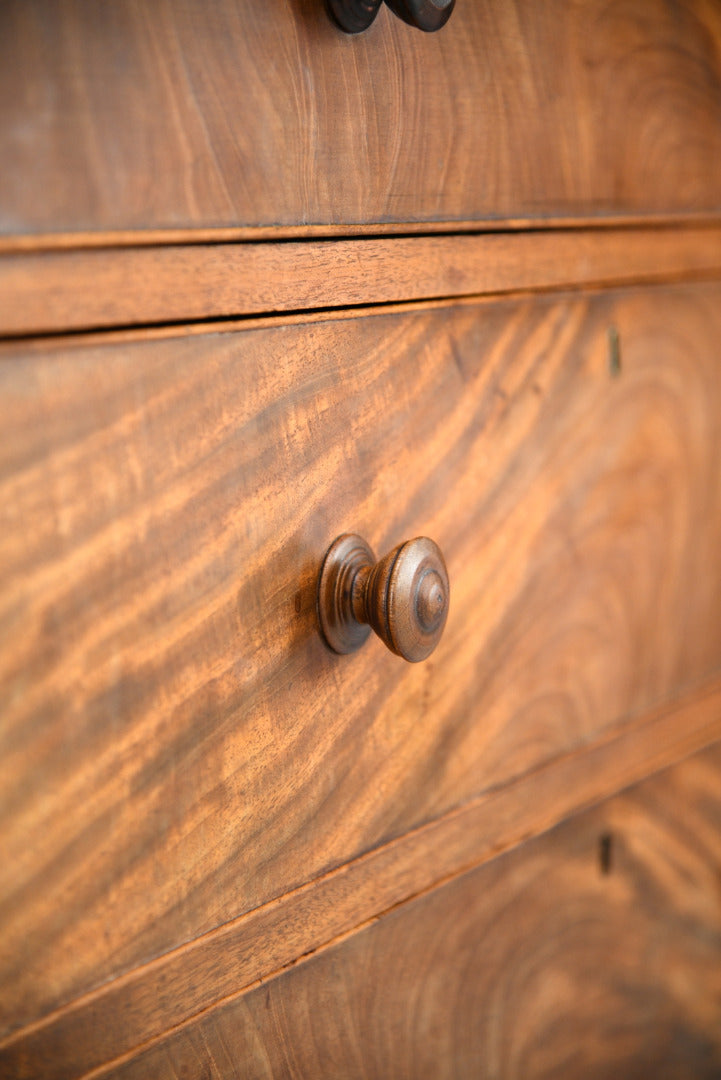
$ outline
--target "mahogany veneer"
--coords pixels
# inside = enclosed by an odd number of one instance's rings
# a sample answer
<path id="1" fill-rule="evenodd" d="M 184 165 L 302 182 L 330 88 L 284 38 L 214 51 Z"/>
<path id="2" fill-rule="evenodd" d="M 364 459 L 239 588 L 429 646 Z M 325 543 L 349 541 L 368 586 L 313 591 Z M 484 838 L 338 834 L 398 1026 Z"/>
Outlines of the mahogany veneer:
<path id="1" fill-rule="evenodd" d="M 720 911 L 721 579 L 721 8 L 713 1 L 460 0 L 446 27 L 425 36 L 382 10 L 367 33 L 351 40 L 332 25 L 322 0 L 115 0 L 7 0 L 0 12 L 0 1078 L 56 1080 L 109 1077 L 474 1077 L 715 1076 L 721 1067 Z M 432 536 L 435 578 L 397 595 L 395 553 L 345 591 L 319 588 L 323 555 L 339 534 L 357 533 L 378 553 L 409 537 Z M 378 643 L 341 657 L 323 643 L 340 611 L 354 643 L 368 620 L 405 662 Z"/>
<path id="2" fill-rule="evenodd" d="M 610 4 L 604 0 L 465 0 L 441 32 L 422 35 L 383 8 L 369 32 L 350 38 L 330 24 L 323 0 L 155 0 L 151 12 L 145 0 L 116 0 L 99 8 L 96 0 L 3 0 L 0 23 L 0 232 L 13 236 L 105 231 L 334 226 L 418 225 L 489 220 L 686 214 L 721 210 L 721 122 L 721 12 L 715 0 L 631 0 Z"/>

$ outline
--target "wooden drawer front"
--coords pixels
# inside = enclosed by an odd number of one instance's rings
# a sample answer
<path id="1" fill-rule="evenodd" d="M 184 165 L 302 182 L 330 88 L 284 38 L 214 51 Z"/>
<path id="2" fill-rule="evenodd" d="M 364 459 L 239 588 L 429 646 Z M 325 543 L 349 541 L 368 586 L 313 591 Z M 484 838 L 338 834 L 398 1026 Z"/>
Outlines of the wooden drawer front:
<path id="1" fill-rule="evenodd" d="M 174 947 L 483 792 L 580 746 L 713 675 L 721 660 L 721 489 L 720 285 L 701 285 L 434 306 L 405 311 L 261 325 L 242 332 L 51 347 L 5 346 L 0 367 L 4 436 L 0 446 L 0 677 L 1 903 L 0 997 L 3 1031 L 23 1023 L 111 976 Z M 405 538 L 427 533 L 442 545 L 451 575 L 451 612 L 443 641 L 429 662 L 408 666 L 374 640 L 352 657 L 331 655 L 317 637 L 315 582 L 325 546 L 345 530 L 361 532 L 380 554 Z M 622 369 L 609 373 L 608 330 L 613 324 L 620 335 Z"/>
<path id="2" fill-rule="evenodd" d="M 466 222 L 497 219 L 711 211 L 720 209 L 721 139 L 721 9 L 707 0 L 566 3 L 562 0 L 461 0 L 448 25 L 438 34 L 423 34 L 398 21 L 385 6 L 370 31 L 351 39 L 331 26 L 322 0 L 195 0 L 147 4 L 140 0 L 116 0 L 99 8 L 95 0 L 3 0 L 0 20 L 0 231 L 9 234 L 104 230 Z"/>
<path id="3" fill-rule="evenodd" d="M 473 1078 L 600 1080 L 608 1076 L 713 1079 L 721 1074 L 721 908 L 718 901 L 718 875 L 721 864 L 721 753 L 717 747 L 481 869 L 403 907 L 293 971 L 217 1009 L 106 1075 L 122 1080 L 210 1075 L 265 1080 L 284 1077 L 410 1080 Z"/>

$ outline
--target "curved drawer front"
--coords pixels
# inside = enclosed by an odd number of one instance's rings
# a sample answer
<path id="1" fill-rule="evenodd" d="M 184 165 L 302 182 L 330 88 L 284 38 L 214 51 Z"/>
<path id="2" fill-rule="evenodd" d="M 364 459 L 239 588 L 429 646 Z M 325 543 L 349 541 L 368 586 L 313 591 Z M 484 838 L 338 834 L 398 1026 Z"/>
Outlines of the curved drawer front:
<path id="1" fill-rule="evenodd" d="M 147 5 L 138 0 L 117 0 L 100 13 L 94 0 L 4 0 L 0 19 L 0 232 L 12 234 L 107 230 L 431 224 L 513 219 L 706 212 L 720 209 L 721 139 L 717 108 L 721 90 L 721 10 L 705 0 L 565 3 L 561 0 L 459 0 L 449 24 L 436 34 L 422 34 L 393 16 L 385 4 L 368 32 L 349 38 L 330 23 L 323 0 L 219 0 Z"/>
<path id="2" fill-rule="evenodd" d="M 0 663 L 2 816 L 0 1006 L 4 1031 L 25 1023 L 89 988 L 181 944 L 478 795 L 592 741 L 710 677 L 721 663 L 721 490 L 720 286 L 699 285 L 435 306 L 409 311 L 263 324 L 240 332 L 3 349 L 0 373 L 5 432 L 0 447 Z M 351 656 L 332 654 L 318 634 L 315 587 L 324 551 L 341 532 L 359 532 L 381 554 L 405 537 L 432 536 L 443 549 L 451 582 L 450 614 L 439 646 L 424 664 L 408 665 L 373 639 Z"/>

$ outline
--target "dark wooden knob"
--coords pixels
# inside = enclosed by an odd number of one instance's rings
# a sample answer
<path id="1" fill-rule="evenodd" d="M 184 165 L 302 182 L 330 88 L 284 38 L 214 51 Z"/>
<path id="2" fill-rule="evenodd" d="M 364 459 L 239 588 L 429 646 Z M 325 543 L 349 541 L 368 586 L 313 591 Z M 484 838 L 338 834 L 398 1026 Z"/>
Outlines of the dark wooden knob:
<path id="1" fill-rule="evenodd" d="M 439 30 L 448 20 L 455 6 L 455 0 L 386 0 L 387 5 L 397 16 L 410 25 L 427 32 Z M 353 34 L 361 32 L 369 27 L 378 13 L 383 0 L 326 0 L 328 9 L 333 19 L 343 31 Z"/>
<path id="2" fill-rule="evenodd" d="M 433 32 L 442 28 L 450 17 L 455 5 L 455 0 L 386 0 L 387 4 L 396 15 L 408 24 L 426 32 Z"/>
<path id="3" fill-rule="evenodd" d="M 411 662 L 417 662 L 427 658 L 438 644 L 446 622 L 449 603 L 449 580 L 442 553 L 432 540 L 422 537 L 401 543 L 378 562 L 367 543 L 355 534 L 344 534 L 336 539 L 327 551 L 320 572 L 318 588 L 318 612 L 321 631 L 328 645 L 337 653 L 348 653 L 356 650 L 366 641 L 371 627 L 391 651 Z"/>
<path id="4" fill-rule="evenodd" d="M 360 33 L 368 28 L 374 20 L 380 8 L 382 0 L 326 0 L 327 8 L 332 18 L 343 31 L 350 34 Z"/>

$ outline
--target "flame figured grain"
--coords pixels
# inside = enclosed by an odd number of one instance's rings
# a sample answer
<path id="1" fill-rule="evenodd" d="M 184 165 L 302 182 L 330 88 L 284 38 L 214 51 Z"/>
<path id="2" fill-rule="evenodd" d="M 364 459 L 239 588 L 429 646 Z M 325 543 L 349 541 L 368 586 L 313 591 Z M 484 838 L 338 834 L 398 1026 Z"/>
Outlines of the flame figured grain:
<path id="1" fill-rule="evenodd" d="M 0 668 L 1 726 L 0 1003 L 5 1034 L 423 824 L 601 738 L 716 676 L 721 658 L 721 497 L 718 474 L 721 404 L 716 355 L 721 328 L 720 286 L 697 285 L 459 304 L 148 342 L 5 347 L 0 367 L 6 426 L 0 448 Z M 380 551 L 403 535 L 432 534 L 446 553 L 453 599 L 444 638 L 430 661 L 414 669 L 370 646 L 348 659 L 328 654 L 316 632 L 315 591 L 318 568 L 329 541 L 344 529 L 359 530 Z M 608 370 L 608 329 L 620 333 L 621 373 Z"/>

